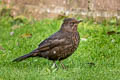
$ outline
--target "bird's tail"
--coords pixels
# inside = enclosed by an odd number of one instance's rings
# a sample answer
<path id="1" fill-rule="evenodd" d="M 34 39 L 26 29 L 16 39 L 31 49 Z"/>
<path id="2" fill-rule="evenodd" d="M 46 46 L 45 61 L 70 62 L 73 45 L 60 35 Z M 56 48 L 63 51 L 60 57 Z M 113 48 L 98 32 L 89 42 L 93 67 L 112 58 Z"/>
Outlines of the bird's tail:
<path id="1" fill-rule="evenodd" d="M 17 58 L 12 61 L 14 62 L 19 62 L 28 58 L 32 56 L 32 54 L 30 53 L 28 54 L 27 54 L 23 56 Z"/>
<path id="2" fill-rule="evenodd" d="M 28 54 L 25 55 L 17 58 L 12 61 L 14 62 L 19 62 L 26 59 L 30 57 L 34 57 L 34 56 L 38 55 L 39 49 L 36 49 L 34 50 Z"/>

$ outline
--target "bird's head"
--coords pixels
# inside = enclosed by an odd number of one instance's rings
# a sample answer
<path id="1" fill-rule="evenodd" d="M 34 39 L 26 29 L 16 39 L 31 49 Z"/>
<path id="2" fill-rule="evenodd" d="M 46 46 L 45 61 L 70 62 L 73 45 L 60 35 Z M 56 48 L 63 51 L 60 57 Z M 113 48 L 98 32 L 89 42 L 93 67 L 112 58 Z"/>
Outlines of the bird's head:
<path id="1" fill-rule="evenodd" d="M 61 30 L 71 32 L 76 32 L 77 31 L 77 27 L 79 23 L 83 21 L 84 20 L 77 20 L 73 18 L 65 18 L 61 27 Z"/>

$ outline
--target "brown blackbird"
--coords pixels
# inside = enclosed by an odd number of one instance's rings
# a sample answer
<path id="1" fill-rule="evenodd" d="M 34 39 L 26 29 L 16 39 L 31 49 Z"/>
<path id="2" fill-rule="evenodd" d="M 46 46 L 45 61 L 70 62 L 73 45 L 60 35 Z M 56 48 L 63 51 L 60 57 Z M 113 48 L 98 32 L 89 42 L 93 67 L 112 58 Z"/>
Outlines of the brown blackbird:
<path id="1" fill-rule="evenodd" d="M 51 60 L 53 61 L 55 66 L 56 66 L 55 60 L 56 61 L 60 61 L 70 56 L 77 48 L 79 44 L 80 38 L 78 31 L 77 32 L 77 27 L 80 22 L 82 22 L 82 20 L 79 20 L 79 21 L 73 18 L 65 18 L 62 25 L 61 26 L 60 30 L 55 33 L 48 38 L 44 40 L 44 41 L 39 44 L 38 48 L 34 50 L 28 54 L 25 55 L 15 59 L 15 60 L 12 61 L 21 61 L 28 58 L 33 57 L 41 57 L 49 59 L 47 60 Z M 64 66 L 62 63 L 62 67 L 64 68 Z"/>

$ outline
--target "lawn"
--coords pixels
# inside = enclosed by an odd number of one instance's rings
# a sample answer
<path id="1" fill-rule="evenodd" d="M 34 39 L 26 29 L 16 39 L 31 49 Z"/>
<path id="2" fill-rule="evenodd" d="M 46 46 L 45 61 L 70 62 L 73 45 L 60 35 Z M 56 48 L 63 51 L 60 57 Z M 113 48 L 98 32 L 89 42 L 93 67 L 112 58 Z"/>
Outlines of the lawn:
<path id="1" fill-rule="evenodd" d="M 37 47 L 41 41 L 45 39 L 52 34 L 58 30 L 59 30 L 62 20 L 51 19 L 47 19 L 39 21 L 23 19 L 14 19 L 10 17 L 1 17 L 0 20 L 0 80 L 120 80 L 120 34 L 116 34 L 107 35 L 108 31 L 113 31 L 120 32 L 120 26 L 116 26 L 113 20 L 112 22 L 107 24 L 106 22 L 99 24 L 96 23 L 91 20 L 86 20 L 82 23 L 79 24 L 78 29 L 79 32 L 81 37 L 81 40 L 78 48 L 74 54 L 68 58 L 63 61 L 63 62 L 67 68 L 68 69 L 62 69 L 62 67 L 58 64 L 60 69 L 56 70 L 51 68 L 52 63 L 53 62 L 43 58 L 30 58 L 18 63 L 13 63 L 12 60 L 31 51 Z"/>

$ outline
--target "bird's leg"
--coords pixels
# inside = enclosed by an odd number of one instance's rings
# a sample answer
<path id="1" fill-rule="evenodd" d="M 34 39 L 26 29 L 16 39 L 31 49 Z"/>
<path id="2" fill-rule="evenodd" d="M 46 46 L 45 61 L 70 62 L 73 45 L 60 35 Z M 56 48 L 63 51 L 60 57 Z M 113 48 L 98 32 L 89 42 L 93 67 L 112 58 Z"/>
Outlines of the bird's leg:
<path id="1" fill-rule="evenodd" d="M 57 63 L 56 65 L 56 61 L 53 61 L 53 64 L 51 68 L 58 68 Z"/>
<path id="2" fill-rule="evenodd" d="M 63 69 L 67 69 L 66 68 L 62 62 L 60 60 L 60 63 Z"/>

